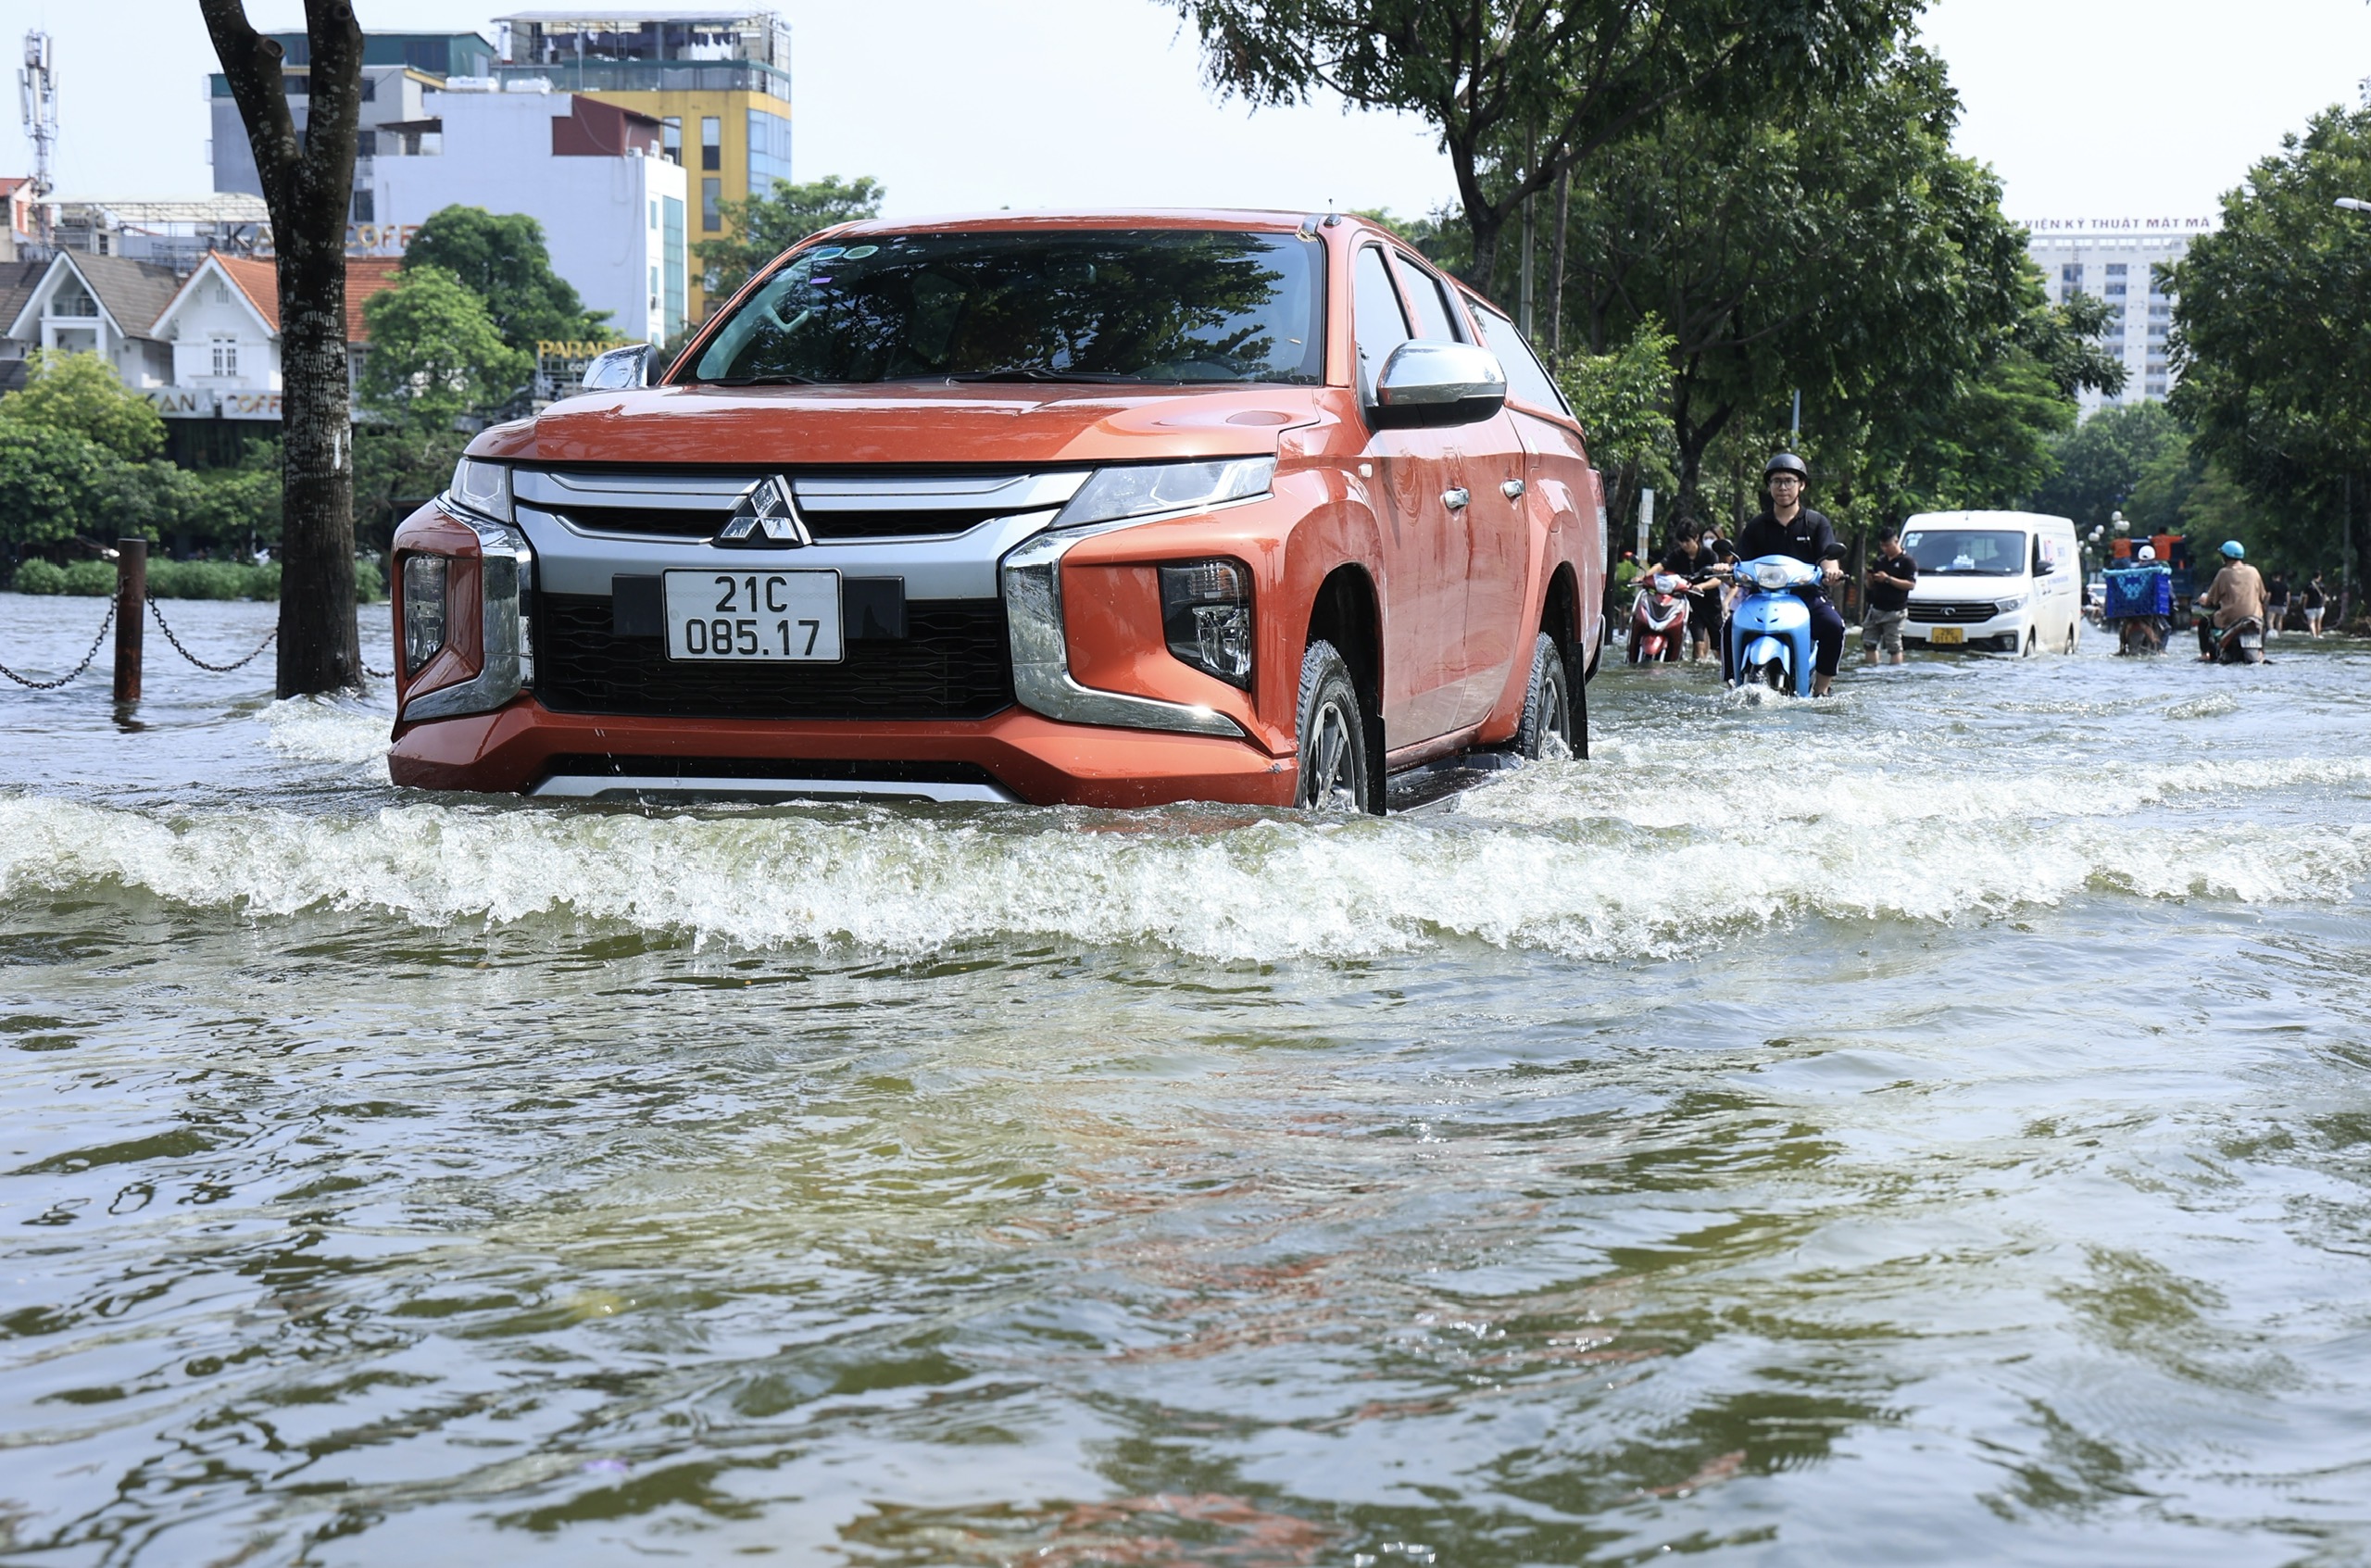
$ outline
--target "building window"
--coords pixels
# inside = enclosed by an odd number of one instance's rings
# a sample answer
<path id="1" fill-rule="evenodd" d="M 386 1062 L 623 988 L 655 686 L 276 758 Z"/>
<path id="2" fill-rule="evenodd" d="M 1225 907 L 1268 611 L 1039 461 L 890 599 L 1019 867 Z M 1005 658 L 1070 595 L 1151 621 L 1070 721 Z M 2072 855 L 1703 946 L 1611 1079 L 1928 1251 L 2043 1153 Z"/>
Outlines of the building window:
<path id="1" fill-rule="evenodd" d="M 665 339 L 671 341 L 681 334 L 686 313 L 686 270 L 684 202 L 671 195 L 662 197 L 662 235 L 663 280 L 662 329 Z"/>
<path id="2" fill-rule="evenodd" d="M 235 338 L 217 335 L 210 340 L 212 375 L 219 377 L 230 377 L 238 375 L 238 345 Z"/>
<path id="3" fill-rule="evenodd" d="M 705 170 L 720 170 L 722 165 L 721 119 L 716 117 L 703 117 L 701 123 L 701 168 Z"/>
<path id="4" fill-rule="evenodd" d="M 669 117 L 662 119 L 662 151 L 666 159 L 681 167 L 683 163 L 682 120 L 680 117 Z"/>
<path id="5" fill-rule="evenodd" d="M 721 179 L 710 177 L 701 181 L 702 201 L 702 230 L 714 232 L 721 231 Z"/>
<path id="6" fill-rule="evenodd" d="M 357 132 L 357 155 L 358 158 L 375 157 L 377 152 L 375 131 L 363 130 Z"/>
<path id="7" fill-rule="evenodd" d="M 79 281 L 69 277 L 53 295 L 44 313 L 50 316 L 81 319 L 96 317 L 98 312 L 95 301 Z"/>
<path id="8" fill-rule="evenodd" d="M 2104 285 L 2104 295 L 2110 297 L 2121 297 L 2126 295 L 2126 283 L 2121 281 L 2111 281 Z"/>
<path id="9" fill-rule="evenodd" d="M 375 101 L 378 78 L 366 74 L 362 79 L 359 96 L 361 101 L 367 103 Z"/>
<path id="10" fill-rule="evenodd" d="M 654 198 L 648 202 L 648 219 L 647 227 L 653 232 L 658 231 L 659 224 L 658 201 Z"/>
<path id="11" fill-rule="evenodd" d="M 775 181 L 788 182 L 791 178 L 791 121 L 783 116 L 754 108 L 747 111 L 747 157 L 749 194 L 763 196 L 772 194 Z"/>
<path id="12" fill-rule="evenodd" d="M 349 221 L 359 223 L 374 222 L 375 202 L 373 190 L 368 186 L 358 186 L 352 193 Z"/>

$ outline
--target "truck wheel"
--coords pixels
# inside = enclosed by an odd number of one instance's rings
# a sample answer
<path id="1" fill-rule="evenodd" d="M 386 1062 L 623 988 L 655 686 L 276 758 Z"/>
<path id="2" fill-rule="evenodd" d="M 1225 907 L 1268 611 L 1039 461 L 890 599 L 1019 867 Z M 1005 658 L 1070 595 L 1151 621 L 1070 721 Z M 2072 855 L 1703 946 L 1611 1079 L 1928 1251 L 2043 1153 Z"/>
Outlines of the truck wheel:
<path id="1" fill-rule="evenodd" d="M 1574 709 L 1567 665 L 1553 637 L 1545 632 L 1537 633 L 1524 712 L 1515 741 L 1515 752 L 1525 759 L 1569 759 L 1576 755 Z"/>
<path id="2" fill-rule="evenodd" d="M 1298 723 L 1299 773 L 1295 803 L 1301 809 L 1324 813 L 1358 813 L 1366 810 L 1373 763 L 1367 754 L 1367 729 L 1355 687 L 1344 660 L 1329 642 L 1319 640 L 1306 649 L 1300 676 Z"/>

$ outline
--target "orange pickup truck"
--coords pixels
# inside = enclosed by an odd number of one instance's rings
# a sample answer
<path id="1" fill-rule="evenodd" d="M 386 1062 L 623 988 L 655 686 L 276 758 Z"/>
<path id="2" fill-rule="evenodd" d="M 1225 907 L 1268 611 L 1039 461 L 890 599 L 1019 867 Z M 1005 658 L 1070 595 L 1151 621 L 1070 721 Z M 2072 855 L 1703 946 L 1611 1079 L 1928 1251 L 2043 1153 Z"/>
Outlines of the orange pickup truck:
<path id="1" fill-rule="evenodd" d="M 1532 757 L 1585 749 L 1584 689 L 1600 643 L 1604 545 L 1600 494 L 1577 422 L 1510 320 L 1380 228 L 1353 218 L 1215 210 L 984 217 L 840 226 L 802 243 L 749 282 L 649 385 L 644 345 L 597 360 L 583 393 L 475 438 L 445 494 L 405 521 L 395 539 L 398 707 L 389 766 L 398 784 L 546 796 L 859 797 L 1134 807 L 1192 799 L 1336 810 L 1383 810 L 1393 774 L 1483 749 Z"/>

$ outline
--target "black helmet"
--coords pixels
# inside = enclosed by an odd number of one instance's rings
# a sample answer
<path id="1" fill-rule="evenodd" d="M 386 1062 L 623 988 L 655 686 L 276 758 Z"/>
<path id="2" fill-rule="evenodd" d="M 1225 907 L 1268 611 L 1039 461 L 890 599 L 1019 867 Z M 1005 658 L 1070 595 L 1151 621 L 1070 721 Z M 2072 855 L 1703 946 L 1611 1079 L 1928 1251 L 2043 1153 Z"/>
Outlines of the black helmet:
<path id="1" fill-rule="evenodd" d="M 1773 457 L 1765 466 L 1763 478 L 1765 482 L 1774 475 L 1783 472 L 1792 474 L 1807 485 L 1809 481 L 1808 468 L 1800 458 L 1790 453 L 1781 453 Z"/>

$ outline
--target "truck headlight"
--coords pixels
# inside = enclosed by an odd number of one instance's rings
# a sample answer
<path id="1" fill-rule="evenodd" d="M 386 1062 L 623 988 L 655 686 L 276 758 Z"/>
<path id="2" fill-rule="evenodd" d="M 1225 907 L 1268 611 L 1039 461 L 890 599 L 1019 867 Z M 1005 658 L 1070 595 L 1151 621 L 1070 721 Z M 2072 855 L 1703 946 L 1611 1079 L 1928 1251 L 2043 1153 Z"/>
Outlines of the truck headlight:
<path id="1" fill-rule="evenodd" d="M 447 604 L 448 559 L 441 556 L 413 555 L 403 558 L 399 565 L 407 675 L 415 675 L 445 645 L 449 608 Z"/>
<path id="2" fill-rule="evenodd" d="M 1994 607 L 1997 613 L 2007 614 L 2025 608 L 2027 602 L 2027 596 L 2023 595 L 1996 600 Z"/>
<path id="3" fill-rule="evenodd" d="M 505 465 L 464 457 L 458 464 L 448 492 L 449 497 L 462 508 L 506 524 L 513 521 L 509 469 Z"/>
<path id="4" fill-rule="evenodd" d="M 1099 468 L 1075 494 L 1049 526 L 1059 529 L 1191 509 L 1261 495 L 1269 489 L 1276 464 L 1273 456 L 1192 462 L 1136 464 Z"/>
<path id="5" fill-rule="evenodd" d="M 1237 686 L 1249 688 L 1254 646 L 1250 573 L 1243 564 L 1225 558 L 1160 568 L 1164 636 L 1169 649 L 1179 660 Z"/>

